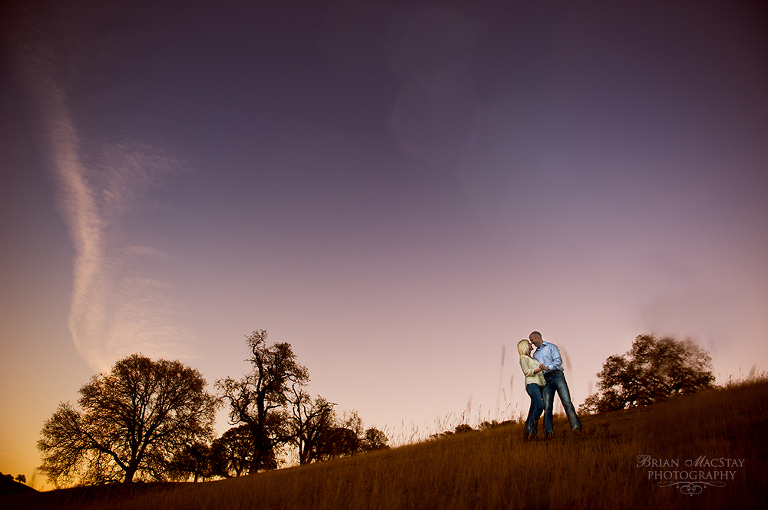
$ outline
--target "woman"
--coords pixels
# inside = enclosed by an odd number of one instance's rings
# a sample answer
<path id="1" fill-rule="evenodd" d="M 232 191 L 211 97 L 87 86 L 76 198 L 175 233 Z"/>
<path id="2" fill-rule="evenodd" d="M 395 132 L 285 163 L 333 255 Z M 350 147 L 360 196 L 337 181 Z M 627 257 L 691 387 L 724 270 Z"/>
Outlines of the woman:
<path id="1" fill-rule="evenodd" d="M 544 403 L 541 389 L 545 386 L 545 382 L 542 371 L 545 367 L 530 356 L 531 350 L 531 346 L 526 338 L 518 343 L 518 351 L 520 355 L 520 365 L 525 375 L 526 391 L 531 398 L 531 404 L 525 425 L 523 440 L 531 440 L 536 439 L 538 420 L 544 409 Z"/>

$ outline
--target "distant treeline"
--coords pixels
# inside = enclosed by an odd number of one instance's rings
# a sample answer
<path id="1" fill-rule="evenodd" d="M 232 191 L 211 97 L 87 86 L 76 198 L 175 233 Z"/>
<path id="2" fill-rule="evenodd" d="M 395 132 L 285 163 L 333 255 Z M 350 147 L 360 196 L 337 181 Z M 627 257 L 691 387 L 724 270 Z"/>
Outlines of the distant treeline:
<path id="1" fill-rule="evenodd" d="M 43 456 L 43 470 L 55 486 L 90 485 L 121 482 L 129 484 L 135 481 L 199 480 L 234 477 L 272 469 L 291 461 L 303 464 L 388 448 L 386 434 L 375 428 L 365 429 L 356 411 L 339 417 L 334 409 L 335 404 L 320 396 L 313 397 L 305 391 L 309 378 L 307 368 L 299 364 L 289 343 L 266 344 L 267 331 L 254 331 L 246 340 L 250 353 L 250 371 L 239 379 L 225 378 L 215 382 L 216 396 L 205 391 L 207 383 L 199 372 L 177 361 L 153 360 L 138 354 L 119 360 L 108 373 L 96 375 L 80 389 L 79 408 L 64 402 L 44 425 L 37 445 Z M 216 439 L 213 433 L 214 414 L 222 406 L 228 407 L 231 428 Z"/>

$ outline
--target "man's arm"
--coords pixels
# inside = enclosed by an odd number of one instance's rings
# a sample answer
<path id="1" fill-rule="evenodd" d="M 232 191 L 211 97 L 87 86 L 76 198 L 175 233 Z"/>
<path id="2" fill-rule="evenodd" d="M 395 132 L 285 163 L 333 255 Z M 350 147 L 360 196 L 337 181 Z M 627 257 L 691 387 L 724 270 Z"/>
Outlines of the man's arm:
<path id="1" fill-rule="evenodd" d="M 562 361 L 561 356 L 559 350 L 556 345 L 552 344 L 547 344 L 548 352 L 546 353 L 548 358 L 545 364 L 548 372 L 555 371 L 562 371 Z"/>

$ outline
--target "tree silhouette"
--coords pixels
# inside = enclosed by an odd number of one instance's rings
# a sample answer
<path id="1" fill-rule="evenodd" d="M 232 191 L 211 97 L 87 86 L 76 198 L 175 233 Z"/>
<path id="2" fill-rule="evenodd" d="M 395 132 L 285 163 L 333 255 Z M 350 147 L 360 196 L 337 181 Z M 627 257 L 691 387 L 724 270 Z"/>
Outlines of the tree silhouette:
<path id="1" fill-rule="evenodd" d="M 353 429 L 342 426 L 332 426 L 321 429 L 316 450 L 316 458 L 319 460 L 325 460 L 354 455 L 360 451 L 360 439 L 357 433 Z"/>
<path id="2" fill-rule="evenodd" d="M 323 432 L 331 427 L 335 418 L 333 408 L 335 404 L 329 402 L 319 395 L 313 400 L 298 384 L 294 384 L 291 390 L 289 410 L 287 417 L 290 440 L 298 449 L 299 463 L 306 464 L 318 459 L 318 452 Z"/>
<path id="3" fill-rule="evenodd" d="M 52 417 L 44 424 L 38 444 L 49 479 L 57 486 L 70 483 L 91 484 L 121 481 L 130 484 L 137 475 L 143 479 L 165 479 L 170 460 L 188 444 L 210 438 L 217 400 L 205 391 L 206 382 L 198 371 L 185 366 L 178 361 L 154 361 L 136 353 L 117 362 L 109 373 L 97 375 L 79 390 L 81 411 L 68 403 L 62 403 Z"/>
<path id="4" fill-rule="evenodd" d="M 361 441 L 361 449 L 364 451 L 369 451 L 389 448 L 388 444 L 388 438 L 384 432 L 374 427 L 365 430 L 365 435 Z"/>
<path id="5" fill-rule="evenodd" d="M 185 481 L 192 477 L 194 482 L 214 475 L 212 468 L 212 448 L 206 443 L 198 441 L 186 446 L 175 454 L 168 467 L 169 477 L 174 480 Z"/>
<path id="6" fill-rule="evenodd" d="M 274 464 L 274 449 L 289 440 L 285 426 L 284 409 L 288 401 L 288 394 L 294 384 L 303 385 L 308 381 L 308 370 L 296 361 L 296 357 L 289 343 L 277 343 L 270 346 L 266 345 L 267 331 L 262 330 L 253 332 L 246 340 L 252 355 L 247 361 L 252 364 L 252 371 L 237 382 L 230 377 L 216 382 L 216 386 L 230 407 L 230 423 L 246 425 L 251 437 L 252 457 L 249 472 L 253 474 Z"/>
<path id="7" fill-rule="evenodd" d="M 633 342 L 631 350 L 623 355 L 613 355 L 607 358 L 601 370 L 598 374 L 597 392 L 587 397 L 580 407 L 581 412 L 604 412 L 662 402 L 678 395 L 689 394 L 711 387 L 714 381 L 711 360 L 708 352 L 689 340 L 680 341 L 670 337 L 657 338 L 648 334 L 638 336 Z"/>
<path id="8" fill-rule="evenodd" d="M 213 474 L 227 478 L 240 476 L 247 473 L 251 465 L 253 456 L 251 435 L 249 429 L 245 424 L 240 426 L 231 428 L 220 437 L 213 441 L 211 449 L 211 461 Z"/>

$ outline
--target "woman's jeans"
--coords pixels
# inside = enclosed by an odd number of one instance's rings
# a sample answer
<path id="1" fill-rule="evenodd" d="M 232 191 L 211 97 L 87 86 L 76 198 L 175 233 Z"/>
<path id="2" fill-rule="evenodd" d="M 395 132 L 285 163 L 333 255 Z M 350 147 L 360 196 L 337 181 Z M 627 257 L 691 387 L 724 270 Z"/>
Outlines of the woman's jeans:
<path id="1" fill-rule="evenodd" d="M 531 404 L 525 424 L 525 432 L 529 434 L 536 430 L 539 418 L 544 410 L 544 402 L 542 392 L 542 387 L 534 383 L 530 383 L 526 385 L 526 391 L 531 398 Z"/>

